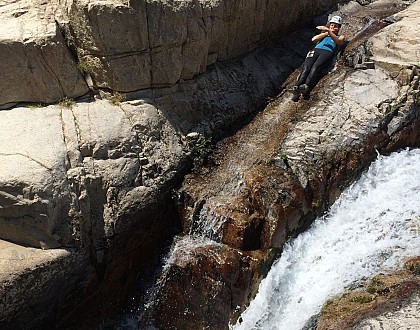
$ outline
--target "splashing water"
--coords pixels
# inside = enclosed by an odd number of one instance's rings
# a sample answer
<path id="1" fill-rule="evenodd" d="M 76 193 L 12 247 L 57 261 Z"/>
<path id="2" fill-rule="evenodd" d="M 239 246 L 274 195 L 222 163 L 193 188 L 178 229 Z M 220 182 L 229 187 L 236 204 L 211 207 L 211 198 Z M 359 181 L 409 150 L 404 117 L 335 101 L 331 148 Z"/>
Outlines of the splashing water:
<path id="1" fill-rule="evenodd" d="M 258 294 L 241 316 L 242 322 L 230 327 L 233 329 L 244 329 L 285 330 L 302 329 L 311 316 L 317 314 L 328 297 L 338 294 L 351 285 L 376 274 L 399 266 L 404 257 L 420 255 L 420 150 L 406 150 L 387 157 L 380 156 L 360 179 L 343 193 L 326 216 L 317 219 L 310 229 L 286 245 L 280 258 L 273 266 L 268 275 L 261 283 Z"/>

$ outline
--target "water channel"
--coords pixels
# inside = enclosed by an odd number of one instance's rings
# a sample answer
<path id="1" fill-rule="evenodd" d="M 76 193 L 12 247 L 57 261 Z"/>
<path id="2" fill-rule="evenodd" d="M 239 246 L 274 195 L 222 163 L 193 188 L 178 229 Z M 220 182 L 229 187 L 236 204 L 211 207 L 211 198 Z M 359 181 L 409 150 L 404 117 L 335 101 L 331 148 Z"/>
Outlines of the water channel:
<path id="1" fill-rule="evenodd" d="M 287 243 L 281 256 L 273 265 L 267 277 L 261 282 L 258 294 L 241 316 L 237 324 L 228 326 L 232 330 L 301 330 L 312 316 L 317 314 L 326 300 L 363 280 L 382 272 L 395 269 L 401 265 L 405 256 L 420 256 L 420 149 L 406 150 L 387 156 L 380 156 L 361 177 L 358 181 L 346 189 L 327 214 L 315 221 L 310 229 L 291 241 Z M 138 317 L 141 311 L 137 310 L 101 325 L 98 329 L 138 329 Z"/>
<path id="2" fill-rule="evenodd" d="M 237 324 L 230 326 L 231 329 L 297 330 L 302 328 L 311 317 L 319 312 L 323 304 L 328 298 L 365 279 L 400 266 L 405 256 L 420 255 L 420 149 L 402 151 L 388 156 L 379 156 L 366 173 L 343 193 L 327 214 L 316 220 L 311 228 L 286 245 L 284 251 L 260 285 L 258 294 L 242 315 Z"/>

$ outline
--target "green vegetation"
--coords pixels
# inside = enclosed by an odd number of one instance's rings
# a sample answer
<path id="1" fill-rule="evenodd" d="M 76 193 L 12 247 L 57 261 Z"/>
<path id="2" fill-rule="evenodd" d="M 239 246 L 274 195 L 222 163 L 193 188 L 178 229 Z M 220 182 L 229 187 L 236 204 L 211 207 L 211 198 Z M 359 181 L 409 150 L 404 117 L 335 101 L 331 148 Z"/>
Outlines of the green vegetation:
<path id="1" fill-rule="evenodd" d="M 377 277 L 374 277 L 370 282 L 366 289 L 366 291 L 372 294 L 379 293 L 377 294 L 381 294 L 389 292 L 389 290 L 386 286 L 386 283 L 382 280 Z"/>
<path id="2" fill-rule="evenodd" d="M 312 207 L 316 209 L 318 209 L 320 207 L 321 203 L 321 199 L 314 199 L 311 204 Z"/>
<path id="3" fill-rule="evenodd" d="M 59 106 L 68 108 L 74 105 L 75 103 L 76 102 L 72 99 L 67 97 L 63 97 L 63 98 L 59 100 L 58 104 Z"/>
<path id="4" fill-rule="evenodd" d="M 392 103 L 390 108 L 389 112 L 395 115 L 397 115 L 399 110 L 405 106 L 407 101 L 407 95 L 405 94 L 404 96 L 395 101 L 395 103 Z"/>
<path id="5" fill-rule="evenodd" d="M 90 74 L 94 71 L 93 70 L 91 66 L 88 61 L 82 60 L 78 62 L 77 67 L 83 74 Z"/>
<path id="6" fill-rule="evenodd" d="M 417 266 L 413 267 L 412 271 L 413 275 L 420 276 L 420 265 L 415 265 Z"/>
<path id="7" fill-rule="evenodd" d="M 194 158 L 195 157 L 203 157 L 209 154 L 213 149 L 212 139 L 211 138 L 205 137 L 200 135 L 197 140 L 196 140 L 192 143 L 189 144 L 189 148 Z"/>
<path id="8" fill-rule="evenodd" d="M 193 160 L 195 166 L 198 166 L 206 164 L 208 162 L 210 153 L 214 152 L 214 144 L 212 138 L 203 136 L 198 133 L 193 134 L 195 135 L 189 136 L 186 146 L 190 155 Z"/>
<path id="9" fill-rule="evenodd" d="M 420 274 L 420 257 L 416 257 L 418 258 L 413 258 L 409 260 L 404 264 L 404 268 L 411 272 L 413 276 L 419 276 Z"/>
<path id="10" fill-rule="evenodd" d="M 279 157 L 285 162 L 289 161 L 288 160 L 288 157 L 286 153 L 282 151 L 279 152 Z"/>
<path id="11" fill-rule="evenodd" d="M 44 106 L 40 103 L 31 103 L 33 104 L 29 104 L 26 106 L 30 109 L 34 109 L 41 108 Z"/>
<path id="12" fill-rule="evenodd" d="M 125 99 L 124 95 L 120 93 L 115 91 L 111 96 L 109 100 L 111 104 L 116 105 L 120 104 L 121 102 L 125 101 Z"/>
<path id="13" fill-rule="evenodd" d="M 357 296 L 353 296 L 350 300 L 350 302 L 358 303 L 360 304 L 364 304 L 372 302 L 374 299 L 374 297 L 366 295 L 355 295 Z"/>

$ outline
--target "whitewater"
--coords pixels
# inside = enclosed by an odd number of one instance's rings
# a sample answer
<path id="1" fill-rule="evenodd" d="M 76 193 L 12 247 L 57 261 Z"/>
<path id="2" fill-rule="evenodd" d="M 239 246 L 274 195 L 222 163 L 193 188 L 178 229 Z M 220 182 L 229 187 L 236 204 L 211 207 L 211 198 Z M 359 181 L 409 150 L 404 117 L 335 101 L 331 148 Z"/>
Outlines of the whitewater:
<path id="1" fill-rule="evenodd" d="M 420 255 L 420 149 L 411 150 L 407 149 L 387 156 L 378 155 L 377 159 L 363 175 L 343 193 L 326 214 L 315 221 L 310 229 L 286 244 L 280 258 L 275 262 L 266 278 L 261 282 L 258 294 L 231 329 L 296 330 L 302 329 L 310 318 L 318 313 L 326 300 L 363 280 L 382 272 L 386 272 L 401 267 L 405 257 Z"/>

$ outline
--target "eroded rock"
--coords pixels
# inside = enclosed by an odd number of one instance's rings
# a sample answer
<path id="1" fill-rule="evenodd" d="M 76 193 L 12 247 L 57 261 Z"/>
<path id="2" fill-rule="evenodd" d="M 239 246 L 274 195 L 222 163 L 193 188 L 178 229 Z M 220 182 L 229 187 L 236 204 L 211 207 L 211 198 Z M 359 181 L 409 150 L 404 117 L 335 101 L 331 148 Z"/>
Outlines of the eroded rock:
<path id="1" fill-rule="evenodd" d="M 20 102 L 53 103 L 65 97 L 70 98 L 80 97 L 97 88 L 122 92 L 130 92 L 155 88 L 171 87 L 205 72 L 209 65 L 244 54 L 276 36 L 308 21 L 316 13 L 321 13 L 337 1 L 270 1 L 262 3 L 254 1 L 155 1 L 145 0 L 130 2 L 116 0 L 112 1 L 71 0 L 42 2 L 21 0 L 17 1 L 8 0 L 0 5 L 3 27 L 0 36 L 2 82 L 0 86 L 3 91 L 0 101 L 0 105 L 7 107 Z M 279 18 L 287 6 L 288 14 Z"/>
<path id="2" fill-rule="evenodd" d="M 88 255 L 76 254 L 74 250 L 65 248 L 44 250 L 23 246 L 0 240 L 0 267 L 1 271 L 0 278 L 1 283 L 0 292 L 0 327 L 4 329 L 19 328 L 40 328 L 45 326 L 45 320 L 49 320 L 48 326 L 54 327 L 58 310 L 69 310 L 81 302 L 81 295 L 93 290 L 97 283 L 96 271 L 87 263 Z M 29 325 L 28 320 L 33 320 Z"/>
<path id="3" fill-rule="evenodd" d="M 378 275 L 362 283 L 359 288 L 348 290 L 342 294 L 329 299 L 324 305 L 318 317 L 316 328 L 320 330 L 325 329 L 373 329 L 377 330 L 394 329 L 403 329 L 416 328 L 419 323 L 418 316 L 416 312 L 419 305 L 419 297 L 420 283 L 418 271 L 419 267 L 419 257 L 414 257 L 407 260 L 404 268 L 396 271 Z"/>
<path id="4" fill-rule="evenodd" d="M 286 239 L 301 231 L 315 218 L 316 214 L 323 212 L 339 195 L 344 187 L 357 177 L 376 156 L 378 152 L 387 153 L 402 147 L 419 147 L 418 132 L 420 123 L 418 113 L 418 85 L 417 68 L 407 63 L 399 63 L 397 68 L 404 73 L 403 77 L 394 74 L 396 66 L 389 67 L 383 66 L 361 71 L 342 67 L 322 80 L 314 91 L 310 101 L 303 101 L 297 105 L 285 97 L 281 97 L 251 123 L 220 147 L 219 153 L 227 155 L 223 158 L 216 158 L 217 167 L 187 178 L 180 190 L 182 215 L 186 226 L 184 232 L 189 233 L 201 224 L 206 224 L 208 229 L 199 231 L 208 237 L 236 248 L 246 239 L 243 226 L 252 222 L 252 217 L 257 214 L 262 226 L 259 245 L 263 251 L 272 251 L 272 254 L 264 254 L 255 271 L 263 274 L 261 267 L 269 267 L 276 250 L 281 248 Z M 172 288 L 163 275 L 159 283 L 158 296 L 152 309 L 161 310 L 161 298 L 170 312 L 170 301 L 165 298 Z M 174 253 L 174 260 L 167 266 L 176 270 L 183 262 Z M 381 53 L 381 46 L 370 48 L 372 58 Z M 243 236 L 237 240 L 224 239 L 232 232 Z M 195 306 L 184 299 L 184 310 L 192 311 Z M 196 260 L 206 259 L 206 253 L 190 256 Z M 256 288 L 255 282 L 248 290 L 249 296 Z M 154 315 L 156 325 L 160 322 L 160 313 Z M 384 33 L 395 33 L 391 24 Z M 244 299 L 241 303 L 241 309 L 248 303 Z M 359 40 L 359 45 L 370 38 Z M 237 317 L 231 311 L 231 319 Z M 294 195 L 289 193 L 292 186 Z M 219 235 L 214 236 L 214 229 Z M 197 290 L 198 295 L 203 293 Z"/>
<path id="5" fill-rule="evenodd" d="M 157 255 L 161 244 L 167 237 L 167 233 L 174 230 L 175 224 L 166 220 L 167 216 L 162 216 L 168 207 L 158 207 L 166 194 L 159 190 L 175 177 L 185 161 L 179 138 L 168 123 L 153 106 L 143 103 L 136 105 L 127 104 L 116 106 L 107 101 L 73 104 L 69 106 L 58 105 L 35 109 L 21 108 L 0 112 L 3 142 L 0 147 L 1 177 L 0 238 L 20 244 L 42 249 L 61 248 L 73 248 L 63 260 L 77 260 L 77 270 L 92 266 L 98 279 L 119 277 L 127 270 L 116 262 L 122 253 L 127 257 L 141 246 L 150 251 L 141 262 L 149 262 Z M 147 239 L 142 239 L 135 249 L 118 236 L 127 234 L 129 230 L 132 234 L 140 232 L 139 236 L 147 232 L 152 242 Z M 9 309 L 22 312 L 22 300 L 16 299 Z M 8 313 L 4 313 L 1 321 L 11 320 Z M 40 267 L 37 260 L 33 259 L 33 269 Z M 40 285 L 45 285 L 44 278 L 39 277 Z M 51 258 L 51 266 L 56 262 Z M 55 290 L 52 285 L 50 295 Z M 39 314 L 40 318 L 49 314 Z M 58 296 L 57 301 L 65 297 Z"/>
<path id="6" fill-rule="evenodd" d="M 301 25 L 315 13 L 319 13 L 333 5 L 334 1 L 270 1 L 261 3 L 256 1 L 204 1 L 200 0 L 186 1 L 140 1 L 129 3 L 122 1 L 109 2 L 85 0 L 76 2 L 68 1 L 65 7 L 69 18 L 68 26 L 69 38 L 76 49 L 80 61 L 86 64 L 97 86 L 125 92 L 154 87 L 170 87 L 182 81 L 191 79 L 201 73 L 205 72 L 207 67 L 217 61 L 229 59 L 247 53 L 274 36 L 290 30 L 292 26 Z M 287 8 L 288 15 L 282 15 L 283 8 Z M 278 19 L 279 14 L 283 19 Z"/>
<path id="7" fill-rule="evenodd" d="M 65 97 L 73 98 L 82 96 L 90 91 L 79 69 L 76 62 L 67 45 L 54 18 L 54 0 L 51 4 L 40 1 L 3 1 L 0 5 L 0 15 L 2 19 L 2 28 L 0 34 L 0 70 L 2 74 L 0 85 L 1 92 L 0 105 L 4 107 L 21 102 L 48 103 L 56 102 Z"/>
<path id="8" fill-rule="evenodd" d="M 261 277 L 260 273 L 256 272 L 259 252 L 245 253 L 222 244 L 218 244 L 214 242 L 191 238 L 187 240 L 183 240 L 175 244 L 172 256 L 164 270 L 162 280 L 166 282 L 160 287 L 172 288 L 163 295 L 158 292 L 155 293 L 160 299 L 155 308 L 147 310 L 153 314 L 144 317 L 140 325 L 141 329 L 151 325 L 166 329 L 170 328 L 185 329 L 210 328 L 220 328 L 221 324 L 227 325 L 230 317 L 230 311 L 235 310 L 237 306 L 249 293 L 249 288 Z"/>
<path id="9" fill-rule="evenodd" d="M 294 35 L 293 40 L 300 44 L 296 51 L 287 54 L 287 44 L 265 48 L 229 62 L 219 63 L 192 81 L 187 81 L 217 59 L 227 59 L 255 46 L 266 37 L 245 34 L 249 20 L 232 15 L 228 38 L 214 27 L 215 39 L 210 42 L 200 24 L 210 9 L 218 20 L 224 21 L 226 13 L 262 14 L 249 8 L 257 2 L 217 2 L 221 7 L 207 8 L 204 3 L 188 2 L 137 2 L 131 7 L 124 2 L 61 2 L 69 11 L 59 13 L 59 6 L 43 8 L 46 14 L 53 8 L 56 16 L 79 57 L 79 64 L 85 61 L 84 73 L 93 77 L 96 86 L 124 90 L 169 86 L 143 92 L 154 98 L 117 104 L 101 101 L 74 104 L 70 101 L 40 109 L 19 108 L 0 112 L 1 133 L 0 160 L 2 167 L 0 221 L 2 225 L 1 238 L 40 248 L 62 247 L 67 260 L 76 260 L 77 267 L 70 262 L 63 266 L 89 270 L 111 293 L 129 293 L 126 275 L 142 271 L 176 225 L 168 194 L 190 165 L 189 151 L 184 149 L 183 137 L 192 131 L 207 136 L 222 134 L 232 123 L 249 115 L 263 103 L 262 96 L 272 93 L 299 62 L 306 49 L 303 41 Z M 174 315 L 182 316 L 187 307 L 190 316 L 203 324 L 221 324 L 238 313 L 231 310 L 249 301 L 263 275 L 287 237 L 294 234 L 339 193 L 341 185 L 352 179 L 375 154 L 376 145 L 387 151 L 401 146 L 418 145 L 418 78 L 414 68 L 404 66 L 404 79 L 394 80 L 388 69 L 351 73 L 349 81 L 343 84 L 341 74 L 335 74 L 325 81 L 337 86 L 319 101 L 314 97 L 313 108 L 291 106 L 291 102 L 275 103 L 242 134 L 259 133 L 245 143 L 236 135 L 233 139 L 241 148 L 226 147 L 225 151 L 238 151 L 219 165 L 228 172 L 186 180 L 184 192 L 188 214 L 197 215 L 200 209 L 209 214 L 219 213 L 221 235 L 214 254 L 207 256 L 209 246 L 197 247 L 194 254 L 197 259 L 186 262 L 181 253 L 176 255 L 166 272 L 183 283 L 188 283 L 190 274 L 199 288 L 185 288 L 185 305 L 175 309 Z M 289 19 L 294 20 L 301 10 L 324 9 L 324 3 L 296 1 L 282 3 L 274 2 L 255 22 L 265 22 L 267 37 L 283 5 L 291 8 Z M 153 38 L 140 39 L 145 26 L 132 23 L 142 21 L 143 4 L 152 12 L 160 13 L 147 32 L 167 31 L 167 35 L 156 33 Z M 203 266 L 209 274 L 209 284 L 215 294 L 213 300 L 205 298 L 205 287 L 200 282 L 199 266 L 189 273 L 190 264 Z M 368 96 L 354 94 L 353 88 L 371 92 L 367 87 L 378 77 L 386 81 L 389 88 L 376 87 Z M 25 310 L 21 300 L 15 300 L 3 317 L 6 323 L 11 312 L 19 311 L 22 320 Z M 190 296 L 206 304 L 206 315 L 187 304 Z M 167 325 L 170 315 L 150 312 L 160 324 Z M 121 29 L 116 23 L 124 20 L 125 15 L 137 18 Z M 299 148 L 302 137 L 297 134 L 301 127 L 309 134 L 308 140 Z M 229 255 L 231 263 L 227 266 L 219 259 L 220 253 Z M 15 18 L 23 17 L 28 9 L 12 11 Z M 13 101 L 51 102 L 32 97 Z M 52 306 L 64 296 L 50 294 Z M 204 188 L 193 186 L 194 180 L 197 184 L 207 180 L 211 183 Z M 153 56 L 153 63 L 143 57 L 143 50 Z M 187 24 L 187 28 L 175 29 L 173 24 Z M 293 125 L 303 118 L 311 124 Z M 56 27 L 52 39 L 61 40 Z M 252 250 L 262 247 L 262 251 L 243 252 L 237 249 Z M 135 39 L 130 29 L 141 30 Z M 58 280 L 50 289 L 59 288 L 62 282 Z M 77 248 L 68 255 L 64 247 Z M 66 274 L 60 273 L 55 277 L 66 280 Z M 192 11 L 194 20 L 184 22 Z M 18 77 L 27 78 L 26 68 Z M 233 304 L 225 303 L 233 293 Z M 212 321 L 213 311 L 221 313 Z M 267 193 L 258 185 L 268 185 Z M 294 193 L 278 193 L 292 188 Z M 195 54 L 205 43 L 204 52 Z M 81 304 L 74 315 L 85 309 Z M 2 286 L 2 298 L 8 287 Z M 53 263 L 56 257 L 46 254 Z M 336 110 L 339 103 L 345 111 Z M 178 286 L 176 280 L 167 284 Z M 61 51 L 62 41 L 56 43 Z M 158 292 L 164 297 L 164 288 Z M 195 219 L 189 220 L 194 228 Z M 244 274 L 238 268 L 244 266 Z"/>

